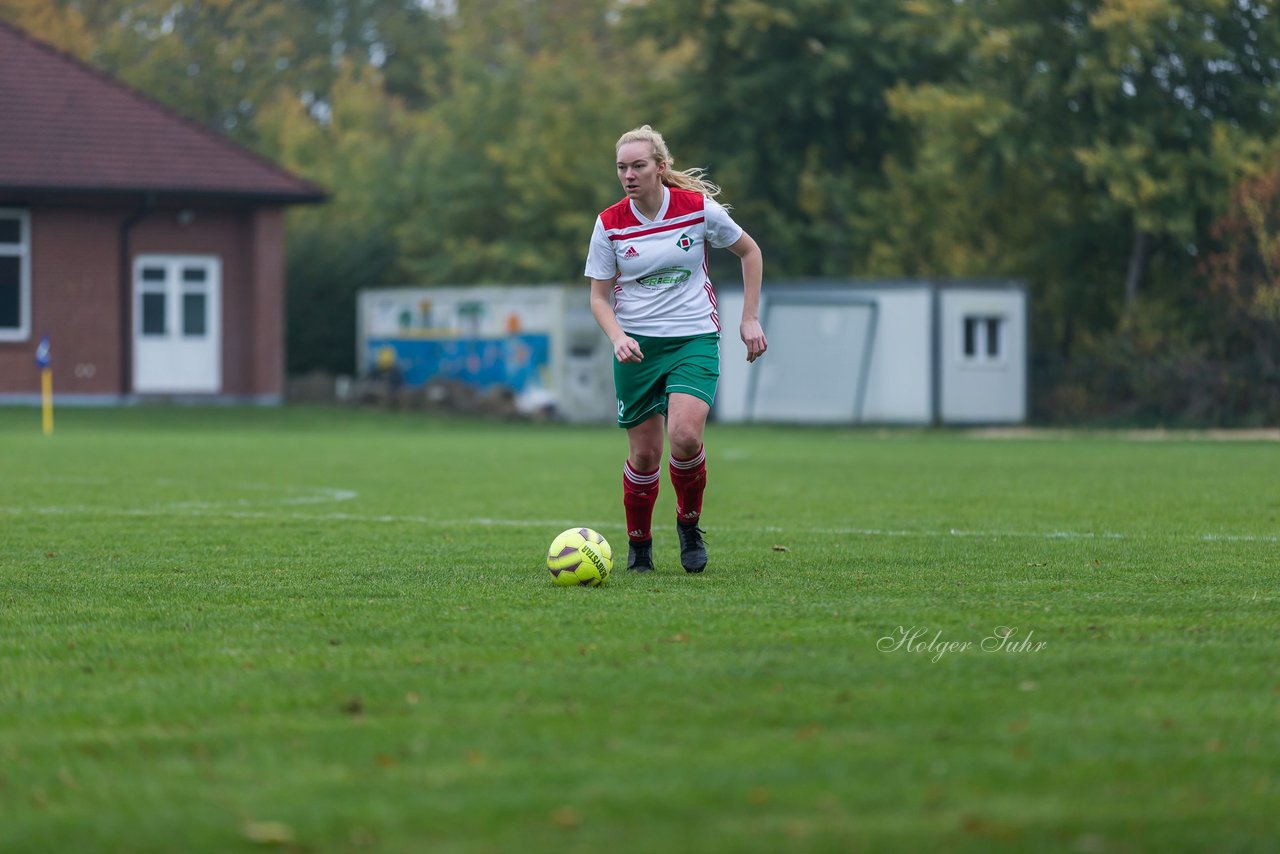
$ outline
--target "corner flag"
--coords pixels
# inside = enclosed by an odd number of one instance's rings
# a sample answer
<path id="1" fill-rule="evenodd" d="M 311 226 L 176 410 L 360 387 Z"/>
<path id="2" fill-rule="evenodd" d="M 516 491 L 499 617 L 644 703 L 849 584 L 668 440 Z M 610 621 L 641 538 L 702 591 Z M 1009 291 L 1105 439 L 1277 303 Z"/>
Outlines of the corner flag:
<path id="1" fill-rule="evenodd" d="M 53 430 L 52 378 L 51 361 L 51 347 L 48 335 L 41 338 L 36 351 L 36 364 L 41 369 L 42 391 L 42 423 L 44 436 L 52 435 Z"/>

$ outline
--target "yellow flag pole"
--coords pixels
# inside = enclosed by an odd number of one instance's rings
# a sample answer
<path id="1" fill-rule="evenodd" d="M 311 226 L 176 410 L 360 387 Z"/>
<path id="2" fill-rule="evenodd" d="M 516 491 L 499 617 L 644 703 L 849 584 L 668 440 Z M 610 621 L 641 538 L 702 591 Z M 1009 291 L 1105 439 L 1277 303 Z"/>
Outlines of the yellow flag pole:
<path id="1" fill-rule="evenodd" d="M 43 368 L 42 373 L 42 423 L 44 436 L 52 435 L 53 431 L 52 368 Z"/>
<path id="2" fill-rule="evenodd" d="M 46 437 L 53 433 L 52 369 L 51 364 L 51 347 L 49 338 L 46 334 L 40 341 L 36 351 L 36 364 L 41 370 L 42 400 L 42 420 L 43 432 Z"/>

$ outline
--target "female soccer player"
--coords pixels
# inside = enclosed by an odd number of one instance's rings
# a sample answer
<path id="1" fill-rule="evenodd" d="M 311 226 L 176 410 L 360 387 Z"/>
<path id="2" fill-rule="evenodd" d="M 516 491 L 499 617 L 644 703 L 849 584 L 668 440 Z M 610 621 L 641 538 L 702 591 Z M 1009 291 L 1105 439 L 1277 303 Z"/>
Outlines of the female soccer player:
<path id="1" fill-rule="evenodd" d="M 670 446 L 669 472 L 676 497 L 681 564 L 688 573 L 702 572 L 708 562 L 700 521 L 706 474 L 703 434 L 718 380 L 720 323 L 706 259 L 709 247 L 727 248 L 741 259 L 744 295 L 740 334 L 752 363 L 768 349 L 758 315 L 763 256 L 756 242 L 731 219 L 724 206 L 714 200 L 721 190 L 699 169 L 677 170 L 663 137 L 647 124 L 624 134 L 616 144 L 616 169 L 626 197 L 598 214 L 584 272 L 591 280 L 591 313 L 613 346 L 618 425 L 628 431 L 629 453 L 623 470 L 623 497 L 629 540 L 628 571 L 653 571 L 651 522 L 658 491 L 665 430 Z"/>

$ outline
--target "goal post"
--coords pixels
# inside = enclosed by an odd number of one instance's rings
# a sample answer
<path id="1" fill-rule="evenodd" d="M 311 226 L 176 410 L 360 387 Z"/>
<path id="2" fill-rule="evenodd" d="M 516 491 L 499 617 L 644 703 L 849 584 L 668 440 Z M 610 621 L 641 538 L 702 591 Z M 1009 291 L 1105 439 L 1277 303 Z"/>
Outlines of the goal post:
<path id="1" fill-rule="evenodd" d="M 774 295 L 766 304 L 762 320 L 770 339 L 791 344 L 772 349 L 751 374 L 747 390 L 746 412 L 748 421 L 845 424 L 862 422 L 880 309 L 875 299 L 845 296 L 835 297 Z"/>

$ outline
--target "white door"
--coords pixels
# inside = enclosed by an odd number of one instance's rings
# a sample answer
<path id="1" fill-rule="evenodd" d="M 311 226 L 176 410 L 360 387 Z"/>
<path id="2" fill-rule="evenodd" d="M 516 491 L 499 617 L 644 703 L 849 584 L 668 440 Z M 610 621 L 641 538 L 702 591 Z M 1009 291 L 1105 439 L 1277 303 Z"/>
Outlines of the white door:
<path id="1" fill-rule="evenodd" d="M 217 393 L 221 388 L 220 260 L 214 256 L 139 255 L 134 263 L 134 335 L 133 390 L 139 393 Z"/>

